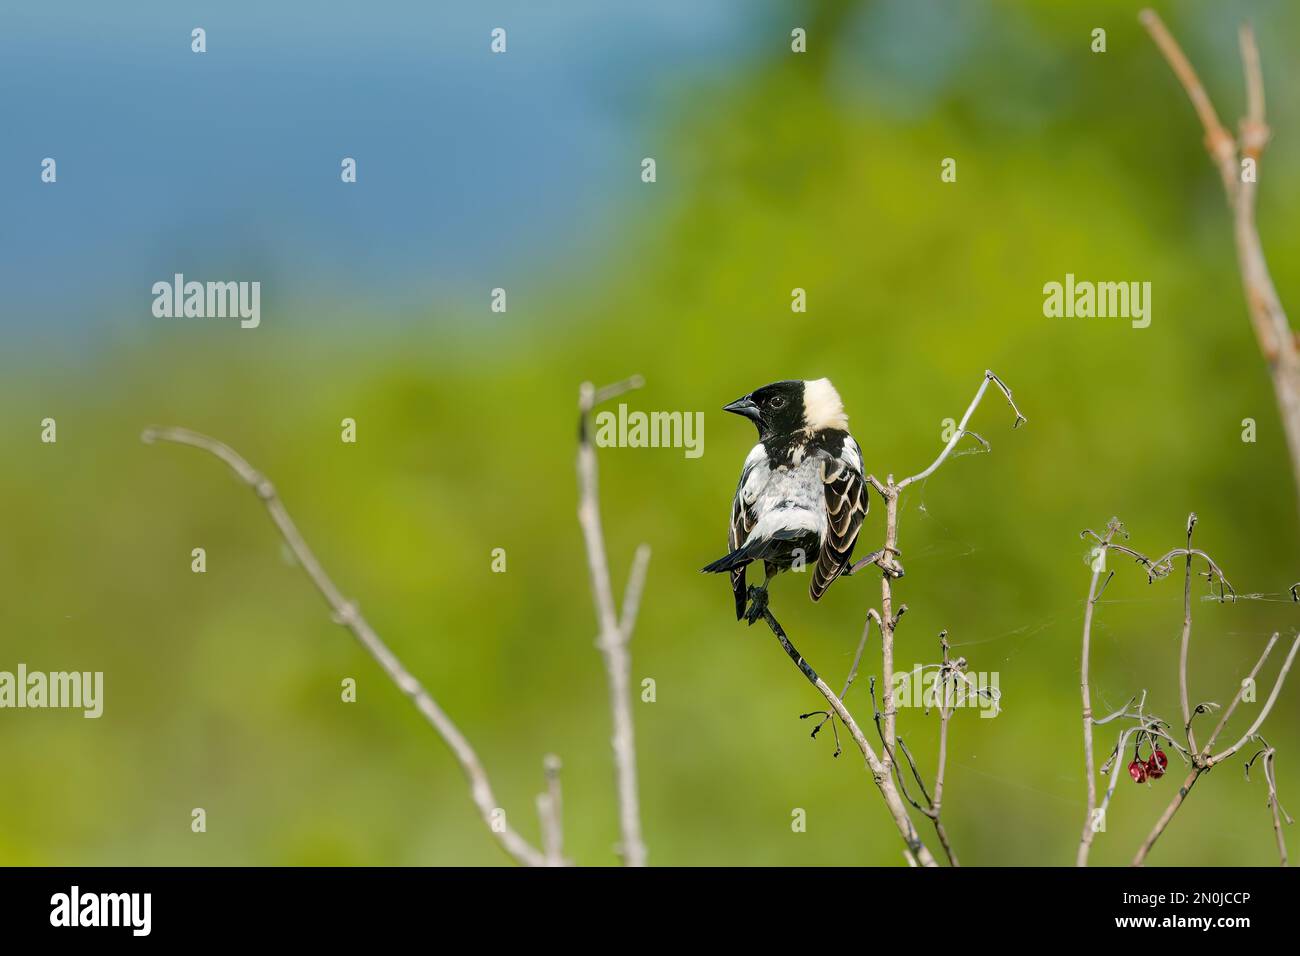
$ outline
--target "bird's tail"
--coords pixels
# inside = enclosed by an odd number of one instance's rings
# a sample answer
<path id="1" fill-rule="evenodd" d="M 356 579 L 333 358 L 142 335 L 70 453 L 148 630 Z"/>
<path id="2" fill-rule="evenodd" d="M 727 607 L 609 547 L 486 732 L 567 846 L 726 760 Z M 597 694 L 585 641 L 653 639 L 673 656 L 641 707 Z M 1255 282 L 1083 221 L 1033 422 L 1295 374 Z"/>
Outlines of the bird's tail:
<path id="1" fill-rule="evenodd" d="M 747 545 L 741 547 L 721 558 L 712 562 L 700 570 L 704 573 L 720 573 L 733 571 L 744 567 L 754 559 L 747 549 Z"/>
<path id="2" fill-rule="evenodd" d="M 783 542 L 795 540 L 805 533 L 797 529 L 782 529 L 767 537 L 747 542 L 725 556 L 707 565 L 700 570 L 705 573 L 720 573 L 738 570 L 755 561 L 764 559 L 779 551 Z"/>

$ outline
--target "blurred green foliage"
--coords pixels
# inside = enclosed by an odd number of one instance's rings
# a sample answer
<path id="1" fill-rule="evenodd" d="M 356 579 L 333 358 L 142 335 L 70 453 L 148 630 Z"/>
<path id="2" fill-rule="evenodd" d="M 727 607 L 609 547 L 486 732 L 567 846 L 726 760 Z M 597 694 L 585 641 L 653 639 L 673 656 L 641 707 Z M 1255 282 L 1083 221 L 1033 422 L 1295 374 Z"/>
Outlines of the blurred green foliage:
<path id="1" fill-rule="evenodd" d="M 563 757 L 569 853 L 581 863 L 611 863 L 617 837 L 606 694 L 575 511 L 574 442 L 577 383 L 646 375 L 631 408 L 707 411 L 705 456 L 695 461 L 670 448 L 601 451 L 603 508 L 616 583 L 642 540 L 655 549 L 633 652 L 634 680 L 655 679 L 658 700 L 635 705 L 645 831 L 653 864 L 901 864 L 900 846 L 861 763 L 797 718 L 821 703 L 766 632 L 735 624 L 727 584 L 696 570 L 723 552 L 729 496 L 753 434 L 719 406 L 771 379 L 830 376 L 840 389 L 871 472 L 912 474 L 938 454 L 943 418 L 960 416 L 987 366 L 1007 380 L 1030 423 L 1013 433 L 1009 410 L 991 393 L 972 424 L 994 451 L 956 458 L 902 501 L 899 664 L 934 661 L 941 627 L 975 670 L 999 672 L 1005 710 L 995 721 L 957 713 L 945 806 L 949 832 L 967 864 L 1070 864 L 1084 813 L 1077 664 L 1088 551 L 1078 532 L 1121 516 L 1139 549 L 1155 552 L 1180 544 L 1186 513 L 1200 513 L 1199 539 L 1242 593 L 1282 594 L 1300 574 L 1296 504 L 1271 389 L 1245 315 L 1227 215 L 1191 109 L 1126 2 L 820 5 L 806 58 L 786 53 L 790 17 L 775 6 L 738 29 L 769 32 L 772 52 L 709 82 L 663 78 L 664 112 L 646 133 L 660 182 L 630 181 L 601 254 L 557 274 L 512 280 L 508 314 L 443 301 L 416 315 L 357 314 L 331 303 L 298 303 L 249 334 L 219 323 L 155 323 L 122 303 L 122 326 L 148 326 L 79 360 L 52 341 L 4 357 L 0 446 L 5 447 L 0 666 L 106 671 L 106 715 L 96 722 L 60 711 L 3 712 L 0 862 L 14 864 L 499 864 L 505 860 L 478 819 L 451 755 L 323 607 L 248 490 L 200 452 L 138 442 L 145 424 L 182 424 L 224 438 L 269 475 L 327 569 L 472 739 L 516 828 L 531 836 L 544 752 Z M 1163 4 L 1227 120 L 1242 106 L 1234 24 L 1247 13 L 1257 18 L 1275 137 L 1262 166 L 1261 230 L 1283 301 L 1300 311 L 1297 61 L 1293 6 Z M 1180 579 L 1154 583 L 1121 562 L 1100 608 L 1094 655 L 1095 706 L 1114 707 L 1146 688 L 1151 709 L 1176 722 Z M 1199 786 L 1151 857 L 1158 864 L 1268 864 L 1276 861 L 1262 781 L 1245 782 L 1235 761 Z M 1297 611 L 1281 600 L 1196 605 L 1191 695 L 1226 702 L 1274 629 L 1292 635 Z M 774 607 L 801 650 L 833 685 L 843 678 L 877 584 L 871 575 L 841 582 L 815 607 L 798 579 L 774 585 Z M 1042 286 L 1065 276 L 1153 282 L 1154 323 L 1141 331 L 1120 320 L 1043 318 Z M 1093 862 L 1123 864 L 1178 785 L 1174 773 L 1150 787 L 1122 782 Z M 1284 802 L 1300 793 L 1300 687 L 1290 686 L 1269 725 Z M 936 717 L 904 711 L 899 728 L 929 771 Z M 864 724 L 871 713 L 863 678 L 848 701 Z M 38 444 L 38 422 L 58 418 L 58 444 Z M 881 537 L 878 502 L 863 531 L 864 549 Z M 338 441 L 341 418 L 360 423 L 356 446 Z M 940 184 L 939 161 L 957 158 L 958 183 Z M 190 573 L 190 549 L 207 548 L 208 573 Z M 208 833 L 190 833 L 190 808 L 207 809 Z M 793 287 L 808 289 L 808 314 L 789 311 Z M 339 702 L 342 678 L 358 679 L 358 703 Z M 1108 53 L 1088 51 L 1095 26 L 1108 29 Z M 508 573 L 489 572 L 494 547 L 507 549 Z M 807 833 L 791 832 L 792 809 L 807 810 Z M 1258 442 L 1240 440 L 1246 417 L 1258 421 Z M 1101 729 L 1099 764 L 1115 735 Z"/>

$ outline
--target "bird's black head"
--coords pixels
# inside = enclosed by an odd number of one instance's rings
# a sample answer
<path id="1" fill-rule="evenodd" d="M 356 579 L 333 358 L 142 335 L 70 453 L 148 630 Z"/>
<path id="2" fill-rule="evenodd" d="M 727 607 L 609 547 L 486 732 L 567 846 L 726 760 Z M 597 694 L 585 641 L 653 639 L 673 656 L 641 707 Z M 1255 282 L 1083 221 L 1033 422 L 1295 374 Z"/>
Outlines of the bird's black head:
<path id="1" fill-rule="evenodd" d="M 762 387 L 743 397 L 724 406 L 724 410 L 740 415 L 752 421 L 758 429 L 760 438 L 789 434 L 805 427 L 804 412 L 804 395 L 805 383 L 799 379 L 773 383 Z"/>
<path id="2" fill-rule="evenodd" d="M 828 378 L 807 381 L 791 380 L 769 384 L 725 406 L 724 410 L 738 414 L 753 421 L 759 432 L 760 440 L 795 434 L 801 431 L 808 437 L 827 430 L 848 431 L 848 419 L 839 395 Z"/>

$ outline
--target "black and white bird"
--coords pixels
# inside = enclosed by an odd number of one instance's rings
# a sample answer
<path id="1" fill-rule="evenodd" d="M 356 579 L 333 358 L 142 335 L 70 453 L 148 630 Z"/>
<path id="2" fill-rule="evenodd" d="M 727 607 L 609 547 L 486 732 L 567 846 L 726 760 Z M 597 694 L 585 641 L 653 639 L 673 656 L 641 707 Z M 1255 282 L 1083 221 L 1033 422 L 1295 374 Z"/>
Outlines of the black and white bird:
<path id="1" fill-rule="evenodd" d="M 765 610 L 768 584 L 778 572 L 812 566 L 809 594 L 816 603 L 835 580 L 849 566 L 856 539 L 869 506 L 860 448 L 848 431 L 848 420 L 839 394 L 828 379 L 783 381 L 767 385 L 723 407 L 754 422 L 760 438 L 745 460 L 732 505 L 727 555 L 701 569 L 709 573 L 730 573 L 737 617 L 753 623 Z M 746 566 L 761 559 L 766 574 L 762 587 L 753 589 L 752 604 L 746 584 Z"/>

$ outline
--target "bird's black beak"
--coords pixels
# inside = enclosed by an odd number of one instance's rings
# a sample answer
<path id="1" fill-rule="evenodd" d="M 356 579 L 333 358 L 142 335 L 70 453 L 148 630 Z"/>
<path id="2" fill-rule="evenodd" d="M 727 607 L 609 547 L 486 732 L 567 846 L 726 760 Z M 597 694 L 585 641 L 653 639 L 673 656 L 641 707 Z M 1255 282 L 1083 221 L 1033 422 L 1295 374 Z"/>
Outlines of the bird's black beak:
<path id="1" fill-rule="evenodd" d="M 722 410 L 742 416 L 757 424 L 760 416 L 758 405 L 747 395 L 724 406 Z"/>

